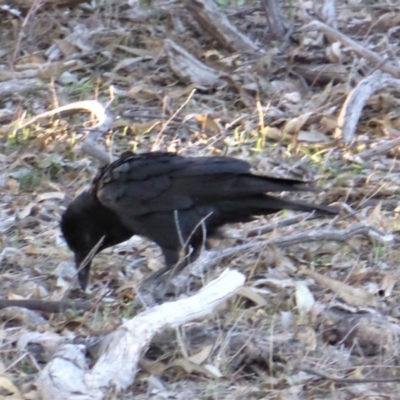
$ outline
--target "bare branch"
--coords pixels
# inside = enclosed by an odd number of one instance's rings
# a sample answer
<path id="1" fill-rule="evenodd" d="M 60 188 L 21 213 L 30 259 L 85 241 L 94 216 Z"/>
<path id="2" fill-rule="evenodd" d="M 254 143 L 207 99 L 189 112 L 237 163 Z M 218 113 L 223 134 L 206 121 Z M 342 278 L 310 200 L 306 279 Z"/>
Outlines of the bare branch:
<path id="1" fill-rule="evenodd" d="M 330 229 L 326 230 L 317 229 L 291 236 L 283 236 L 268 240 L 259 240 L 233 247 L 220 250 L 203 251 L 200 257 L 187 267 L 182 273 L 171 280 L 172 284 L 176 287 L 185 287 L 191 274 L 197 276 L 202 276 L 203 273 L 216 265 L 222 258 L 231 256 L 245 250 L 255 250 L 260 249 L 269 244 L 276 245 L 280 247 L 286 247 L 302 243 L 307 243 L 328 240 L 342 242 L 347 241 L 352 237 L 358 235 L 364 235 L 372 238 L 382 243 L 387 244 L 395 240 L 393 235 L 389 234 L 384 234 L 373 227 L 362 223 L 357 223 L 345 229 L 339 230 Z"/>
<path id="2" fill-rule="evenodd" d="M 141 353 L 150 343 L 153 336 L 167 327 L 176 327 L 193 320 L 204 317 L 214 311 L 216 307 L 235 294 L 243 285 L 245 281 L 244 275 L 234 270 L 226 270 L 216 279 L 211 282 L 195 295 L 187 298 L 163 304 L 149 309 L 124 324 L 114 332 L 106 337 L 102 344 L 101 356 L 91 371 L 88 371 L 82 345 L 64 345 L 42 371 L 37 382 L 38 389 L 43 400 L 64 399 L 74 400 L 89 399 L 98 400 L 106 398 L 106 391 L 112 387 L 116 389 L 117 393 L 125 389 L 133 383 L 138 369 L 138 364 Z"/>
<path id="3" fill-rule="evenodd" d="M 241 33 L 235 26 L 231 24 L 227 17 L 222 13 L 220 11 L 213 0 L 185 0 L 185 5 L 190 12 L 202 27 L 211 35 L 223 45 L 235 52 L 250 53 L 260 53 L 260 50 L 258 46 L 246 36 Z"/>
<path id="4" fill-rule="evenodd" d="M 207 89 L 214 87 L 221 87 L 224 83 L 218 80 L 224 74 L 204 64 L 182 47 L 177 44 L 170 39 L 166 39 L 164 43 L 164 48 L 168 57 L 168 63 L 170 68 L 177 77 L 184 82 L 194 84 L 196 88 Z"/>
<path id="5" fill-rule="evenodd" d="M 320 21 L 314 20 L 303 10 L 304 18 L 310 23 L 302 28 L 302 30 L 320 30 L 333 42 L 339 41 L 344 46 L 349 47 L 359 55 L 369 61 L 377 68 L 392 75 L 397 78 L 400 78 L 400 73 L 399 68 L 380 56 L 380 55 L 366 48 L 339 31 Z"/>
<path id="6" fill-rule="evenodd" d="M 368 99 L 378 90 L 382 88 L 400 91 L 400 79 L 396 79 L 388 74 L 385 74 L 377 70 L 375 73 L 361 80 L 358 84 L 348 95 L 339 115 L 336 129 L 334 135 L 335 138 L 340 138 L 347 143 L 351 142 L 354 138 L 357 125 L 363 108 Z"/>
<path id="7" fill-rule="evenodd" d="M 375 383 L 399 382 L 400 382 L 400 377 L 375 378 L 356 379 L 352 378 L 336 378 L 329 374 L 313 368 L 301 368 L 301 371 L 308 373 L 333 382 L 343 383 L 350 384 Z"/>
<path id="8" fill-rule="evenodd" d="M 388 141 L 386 140 L 381 144 L 371 149 L 366 150 L 358 154 L 357 156 L 365 160 L 369 159 L 373 157 L 387 152 L 399 146 L 400 146 L 400 138 L 395 138 L 397 139 L 390 140 Z"/>

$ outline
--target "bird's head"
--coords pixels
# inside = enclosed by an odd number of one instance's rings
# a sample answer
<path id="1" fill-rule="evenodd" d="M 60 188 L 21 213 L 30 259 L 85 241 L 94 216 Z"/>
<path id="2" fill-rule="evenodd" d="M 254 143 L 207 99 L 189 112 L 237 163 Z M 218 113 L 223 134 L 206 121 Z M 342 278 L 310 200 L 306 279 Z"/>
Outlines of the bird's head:
<path id="1" fill-rule="evenodd" d="M 69 247 L 73 252 L 75 256 L 75 263 L 78 270 L 78 277 L 81 288 L 85 289 L 88 283 L 91 262 L 94 256 L 104 249 L 122 242 L 130 238 L 132 235 L 122 224 L 118 216 L 112 211 L 100 203 L 98 199 L 90 192 L 86 191 L 79 195 L 70 203 L 62 217 L 60 224 L 62 233 Z M 85 265 L 81 264 L 85 261 Z"/>

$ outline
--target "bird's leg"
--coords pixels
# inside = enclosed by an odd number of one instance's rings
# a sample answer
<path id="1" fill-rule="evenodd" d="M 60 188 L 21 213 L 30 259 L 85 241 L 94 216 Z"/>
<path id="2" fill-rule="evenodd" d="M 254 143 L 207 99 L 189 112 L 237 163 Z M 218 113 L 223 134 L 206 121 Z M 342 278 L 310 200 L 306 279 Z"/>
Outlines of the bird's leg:
<path id="1" fill-rule="evenodd" d="M 165 266 L 148 277 L 141 285 L 138 293 L 138 297 L 135 302 L 136 305 L 145 304 L 149 306 L 156 304 L 164 298 L 169 282 L 171 276 L 168 272 L 172 273 L 175 268 L 182 268 L 178 265 L 184 261 L 180 257 L 180 253 L 179 249 L 173 249 L 161 248 L 165 261 Z M 156 282 L 159 278 L 167 273 L 167 277 L 165 282 Z M 149 287 L 155 284 L 152 288 Z"/>
<path id="2" fill-rule="evenodd" d="M 166 273 L 171 270 L 172 271 L 178 268 L 178 270 L 182 268 L 179 264 L 185 260 L 180 260 L 180 251 L 177 249 L 161 248 L 165 261 L 165 266 L 159 270 L 154 273 L 143 282 L 140 289 L 146 288 L 155 281 Z"/>

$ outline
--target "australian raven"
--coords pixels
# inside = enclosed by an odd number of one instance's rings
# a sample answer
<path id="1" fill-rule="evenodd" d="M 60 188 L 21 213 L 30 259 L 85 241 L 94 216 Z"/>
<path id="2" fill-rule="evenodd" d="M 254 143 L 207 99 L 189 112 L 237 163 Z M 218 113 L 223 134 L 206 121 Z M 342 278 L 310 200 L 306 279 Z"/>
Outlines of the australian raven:
<path id="1" fill-rule="evenodd" d="M 218 228 L 229 223 L 253 221 L 254 216 L 271 214 L 284 209 L 307 211 L 317 210 L 325 213 L 336 214 L 337 208 L 276 197 L 266 194 L 266 192 L 299 191 L 310 190 L 303 182 L 296 180 L 259 176 L 250 172 L 250 166 L 247 162 L 229 157 L 185 157 L 165 152 L 154 152 L 142 154 L 127 152 L 114 162 L 103 167 L 94 179 L 89 190 L 82 193 L 71 202 L 61 219 L 61 230 L 70 249 L 74 252 L 76 265 L 79 269 L 79 282 L 83 289 L 87 286 L 91 261 L 94 255 L 104 249 L 128 240 L 132 235 L 140 235 L 148 238 L 159 245 L 165 259 L 165 267 L 155 275 L 159 276 L 174 267 L 179 268 L 196 258 L 206 238 L 215 234 Z"/>

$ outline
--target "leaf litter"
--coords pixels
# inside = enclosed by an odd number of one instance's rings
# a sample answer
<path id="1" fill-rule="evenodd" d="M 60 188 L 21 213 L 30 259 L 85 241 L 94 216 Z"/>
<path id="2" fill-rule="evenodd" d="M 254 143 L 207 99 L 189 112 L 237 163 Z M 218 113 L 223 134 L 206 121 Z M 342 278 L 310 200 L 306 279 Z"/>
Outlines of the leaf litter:
<path id="1" fill-rule="evenodd" d="M 0 243 L 1 299 L 63 300 L 66 295 L 77 301 L 93 301 L 90 312 L 71 310 L 57 314 L 8 307 L 1 310 L 2 355 L 0 390 L 13 398 L 35 398 L 37 373 L 54 354 L 56 343 L 72 343 L 84 337 L 95 359 L 95 342 L 135 313 L 131 306 L 141 279 L 161 266 L 159 249 L 139 237 L 97 256 L 90 290 L 86 294 L 72 288 L 72 258 L 59 233 L 58 221 L 69 200 L 88 185 L 100 163 L 78 151 L 84 137 L 79 127 L 89 120 L 77 114 L 55 117 L 18 129 L 26 120 L 53 108 L 79 100 L 98 99 L 115 114 L 113 132 L 105 136 L 103 145 L 115 156 L 127 150 L 145 152 L 156 148 L 191 155 L 229 155 L 249 159 L 256 170 L 269 175 L 316 180 L 321 192 L 302 194 L 305 200 L 341 204 L 343 209 L 340 218 L 291 220 L 295 214 L 288 212 L 226 229 L 225 238 L 214 240 L 214 249 L 233 248 L 249 241 L 255 246 L 226 255 L 202 279 L 210 279 L 228 266 L 247 273 L 247 286 L 222 309 L 210 317 L 156 337 L 143 359 L 142 370 L 132 390 L 136 398 L 189 397 L 290 399 L 295 398 L 342 398 L 398 396 L 398 383 L 377 383 L 371 378 L 398 377 L 399 308 L 398 267 L 400 261 L 398 244 L 399 142 L 398 90 L 384 90 L 399 77 L 390 69 L 398 57 L 396 35 L 399 17 L 391 5 L 336 4 L 336 32 L 319 21 L 308 21 L 313 2 L 302 2 L 284 9 L 295 27 L 284 51 L 265 33 L 266 20 L 257 2 L 222 2 L 219 9 L 235 27 L 236 42 L 228 43 L 201 27 L 210 22 L 206 8 L 197 20 L 190 2 L 118 2 L 60 4 L 18 1 L 13 9 L 0 8 L 2 22 L 0 75 L 0 190 Z M 379 74 L 352 129 L 341 132 L 341 119 L 354 109 L 344 109 L 346 98 L 357 85 L 365 86 L 364 78 Z M 274 224 L 268 231 L 246 238 L 245 231 Z M 191 277 L 192 291 L 201 288 L 201 280 Z M 338 380 L 332 382 L 316 374 L 316 370 Z M 349 382 L 353 377 L 367 380 L 356 384 Z"/>

